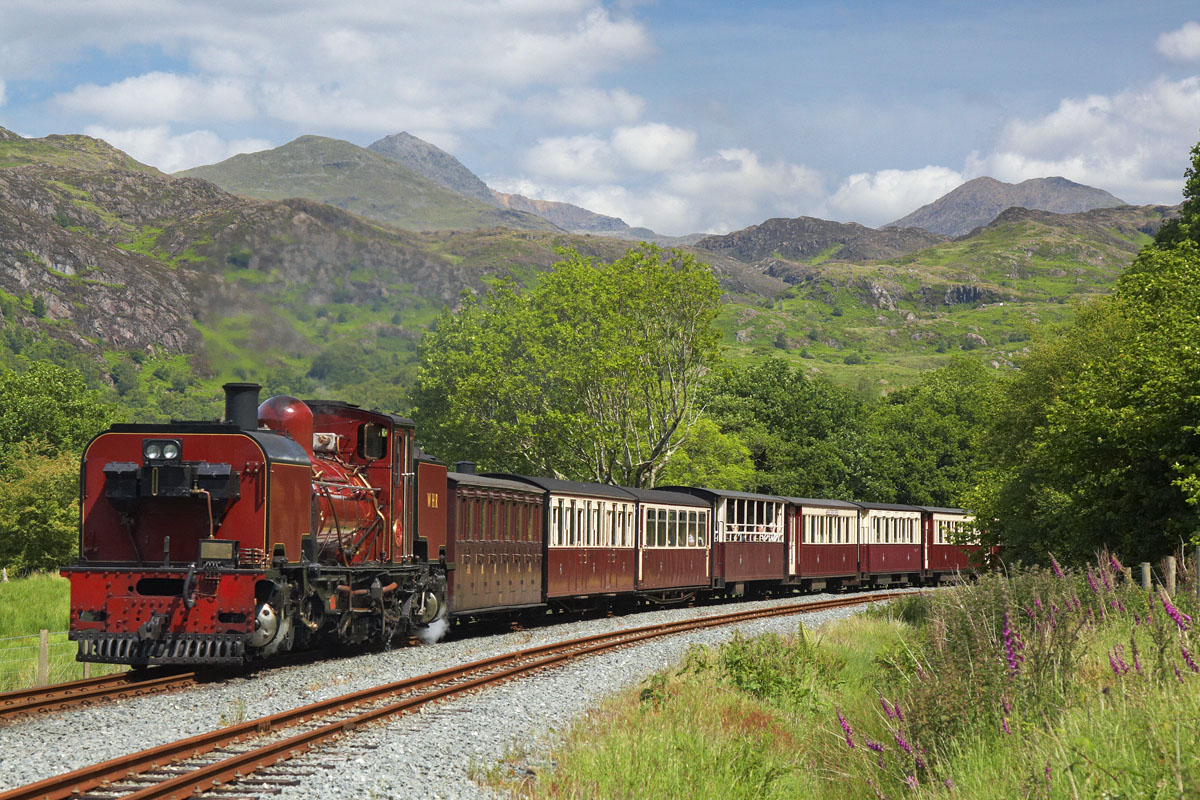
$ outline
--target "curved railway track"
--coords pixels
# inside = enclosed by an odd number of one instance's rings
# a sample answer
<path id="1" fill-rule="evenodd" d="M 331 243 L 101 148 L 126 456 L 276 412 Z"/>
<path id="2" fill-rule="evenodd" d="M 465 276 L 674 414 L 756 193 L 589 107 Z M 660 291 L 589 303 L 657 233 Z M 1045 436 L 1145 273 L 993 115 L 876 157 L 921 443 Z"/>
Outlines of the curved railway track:
<path id="1" fill-rule="evenodd" d="M 197 673 L 165 669 L 134 670 L 43 687 L 0 693 L 0 722 L 29 715 L 61 710 L 76 706 L 84 706 L 104 700 L 122 699 L 180 689 L 196 684 L 200 679 Z"/>
<path id="2" fill-rule="evenodd" d="M 250 775 L 297 756 L 370 722 L 410 712 L 429 704 L 465 694 L 574 659 L 668 635 L 768 617 L 812 612 L 894 599 L 901 593 L 882 593 L 737 612 L 617 631 L 516 651 L 322 701 L 152 748 L 1 793 L 0 800 L 57 800 L 61 798 L 120 797 L 132 800 L 179 800 L 206 790 L 239 782 L 263 786 L 280 778 L 254 779 Z"/>

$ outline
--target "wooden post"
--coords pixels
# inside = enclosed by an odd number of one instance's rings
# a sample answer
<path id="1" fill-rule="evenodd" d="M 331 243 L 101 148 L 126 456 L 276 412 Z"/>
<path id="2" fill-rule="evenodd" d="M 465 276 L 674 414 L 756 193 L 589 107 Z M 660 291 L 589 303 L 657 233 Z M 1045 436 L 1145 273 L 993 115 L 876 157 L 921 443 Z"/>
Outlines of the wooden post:
<path id="1" fill-rule="evenodd" d="M 39 645 L 37 675 L 37 686 L 43 686 L 48 685 L 50 681 L 49 676 L 49 632 L 46 628 L 39 631 Z"/>
<path id="2" fill-rule="evenodd" d="M 1166 589 L 1169 596 L 1174 597 L 1176 592 L 1176 574 L 1177 564 L 1175 556 L 1167 556 L 1165 566 L 1165 575 Z"/>
<path id="3" fill-rule="evenodd" d="M 1149 562 L 1141 562 L 1141 582 L 1143 591 L 1149 593 L 1151 590 L 1151 566 Z"/>
<path id="4" fill-rule="evenodd" d="M 82 662 L 83 672 L 83 678 L 87 679 L 91 677 L 91 662 Z"/>

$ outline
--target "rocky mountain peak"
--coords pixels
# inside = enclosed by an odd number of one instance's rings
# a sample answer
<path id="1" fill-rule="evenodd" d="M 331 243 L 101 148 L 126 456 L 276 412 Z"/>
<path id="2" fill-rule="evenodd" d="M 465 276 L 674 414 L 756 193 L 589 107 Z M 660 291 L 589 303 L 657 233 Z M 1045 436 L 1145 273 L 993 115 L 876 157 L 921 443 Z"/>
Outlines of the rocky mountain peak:
<path id="1" fill-rule="evenodd" d="M 369 145 L 368 149 L 395 161 L 439 185 L 458 193 L 493 205 L 497 204 L 485 183 L 453 156 L 434 145 L 403 131 L 379 140 Z"/>

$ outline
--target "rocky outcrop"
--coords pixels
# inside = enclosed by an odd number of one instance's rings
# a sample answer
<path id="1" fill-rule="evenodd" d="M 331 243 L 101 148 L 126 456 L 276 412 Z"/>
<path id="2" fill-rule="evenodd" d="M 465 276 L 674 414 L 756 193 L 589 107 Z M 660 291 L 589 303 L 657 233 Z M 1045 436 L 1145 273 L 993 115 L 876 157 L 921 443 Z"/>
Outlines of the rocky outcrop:
<path id="1" fill-rule="evenodd" d="M 842 223 L 808 217 L 790 219 L 776 218 L 726 235 L 705 237 L 696 244 L 698 248 L 726 255 L 747 262 L 755 262 L 769 257 L 819 264 L 824 261 L 857 262 L 894 258 L 945 241 L 945 237 L 917 229 L 899 229 L 877 230 L 854 223 Z"/>

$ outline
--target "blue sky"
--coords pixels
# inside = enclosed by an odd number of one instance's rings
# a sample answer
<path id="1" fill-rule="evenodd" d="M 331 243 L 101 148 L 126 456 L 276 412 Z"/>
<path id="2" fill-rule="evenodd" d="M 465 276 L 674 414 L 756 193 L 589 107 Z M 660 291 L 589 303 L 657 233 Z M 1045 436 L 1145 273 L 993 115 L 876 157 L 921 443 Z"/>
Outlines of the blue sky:
<path id="1" fill-rule="evenodd" d="M 1055 174 L 1105 189 L 1132 203 L 1177 203 L 1189 149 L 1200 137 L 1200 10 L 1194 2 L 858 2 L 661 2 L 578 0 L 441 0 L 437 2 L 350 0 L 254 4 L 173 0 L 5 0 L 0 28 L 0 124 L 25 136 L 80 132 L 103 138 L 145 162 L 173 171 L 279 145 L 305 133 L 338 137 L 363 145 L 403 129 L 444 147 L 496 189 L 574 203 L 670 234 L 734 230 L 774 216 L 810 215 L 877 226 L 897 218 L 973 177 L 989 175 L 1009 182 Z"/>

